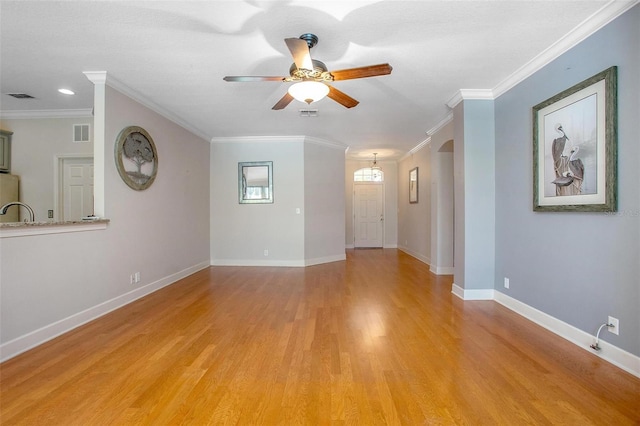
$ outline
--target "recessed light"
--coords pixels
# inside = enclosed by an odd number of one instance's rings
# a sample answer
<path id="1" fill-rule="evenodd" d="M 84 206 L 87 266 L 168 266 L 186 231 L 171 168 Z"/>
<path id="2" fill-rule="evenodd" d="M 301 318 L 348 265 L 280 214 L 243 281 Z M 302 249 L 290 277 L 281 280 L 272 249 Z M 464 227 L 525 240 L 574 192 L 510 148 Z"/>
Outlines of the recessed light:
<path id="1" fill-rule="evenodd" d="M 76 93 L 72 91 L 71 90 L 62 88 L 63 89 L 58 89 L 59 92 L 66 95 L 73 95 Z"/>

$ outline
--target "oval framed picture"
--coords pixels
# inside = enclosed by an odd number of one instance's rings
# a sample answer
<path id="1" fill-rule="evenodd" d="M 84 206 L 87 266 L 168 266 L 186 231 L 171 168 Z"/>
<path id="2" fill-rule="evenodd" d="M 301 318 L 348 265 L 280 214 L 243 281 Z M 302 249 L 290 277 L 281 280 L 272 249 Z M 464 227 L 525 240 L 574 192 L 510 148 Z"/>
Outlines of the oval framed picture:
<path id="1" fill-rule="evenodd" d="M 130 126 L 123 129 L 118 136 L 115 147 L 115 160 L 117 169 L 123 181 L 131 188 L 135 190 L 144 190 L 151 186 L 156 177 L 158 166 L 158 162 L 157 151 L 153 140 L 147 131 L 140 127 L 136 126 Z"/>

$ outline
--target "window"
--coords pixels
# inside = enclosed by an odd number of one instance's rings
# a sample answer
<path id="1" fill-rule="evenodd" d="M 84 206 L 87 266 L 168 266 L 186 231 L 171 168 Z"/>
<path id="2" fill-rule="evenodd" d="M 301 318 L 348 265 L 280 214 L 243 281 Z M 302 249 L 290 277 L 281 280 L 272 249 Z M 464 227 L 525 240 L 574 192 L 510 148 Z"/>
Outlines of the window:
<path id="1" fill-rule="evenodd" d="M 354 182 L 382 182 L 384 179 L 382 170 L 374 170 L 370 168 L 363 168 L 354 172 Z"/>

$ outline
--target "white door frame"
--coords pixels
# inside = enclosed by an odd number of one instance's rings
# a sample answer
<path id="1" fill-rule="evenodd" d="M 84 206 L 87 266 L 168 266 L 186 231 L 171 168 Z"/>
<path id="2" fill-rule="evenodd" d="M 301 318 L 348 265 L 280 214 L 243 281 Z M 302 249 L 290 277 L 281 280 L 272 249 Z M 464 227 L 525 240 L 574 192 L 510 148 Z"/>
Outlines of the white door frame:
<path id="1" fill-rule="evenodd" d="M 352 215 L 353 245 L 354 249 L 357 248 L 356 243 L 356 217 L 355 213 L 356 209 L 356 193 L 355 189 L 356 185 L 376 185 L 382 187 L 382 213 L 383 217 L 382 224 L 382 249 L 385 245 L 385 231 L 386 227 L 384 223 L 384 220 L 386 217 L 385 190 L 384 181 L 379 182 L 367 181 L 354 181 L 352 187 Z"/>
<path id="2" fill-rule="evenodd" d="M 63 200 L 63 191 L 62 186 L 64 182 L 64 168 L 63 166 L 65 161 L 72 159 L 90 160 L 93 162 L 94 158 L 93 154 L 56 154 L 54 157 L 54 186 L 53 190 L 54 198 L 54 216 L 58 222 L 64 220 L 63 215 L 62 206 L 64 205 Z"/>

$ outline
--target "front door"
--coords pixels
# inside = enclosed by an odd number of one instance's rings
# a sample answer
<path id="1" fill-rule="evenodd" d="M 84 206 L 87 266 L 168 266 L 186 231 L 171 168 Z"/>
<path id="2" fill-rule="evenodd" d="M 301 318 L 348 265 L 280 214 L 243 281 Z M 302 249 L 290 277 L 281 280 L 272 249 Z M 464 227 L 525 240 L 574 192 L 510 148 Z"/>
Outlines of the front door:
<path id="1" fill-rule="evenodd" d="M 354 183 L 354 247 L 369 248 L 375 247 L 379 248 L 383 247 L 383 231 L 384 227 L 383 206 L 383 185 L 378 183 Z"/>

